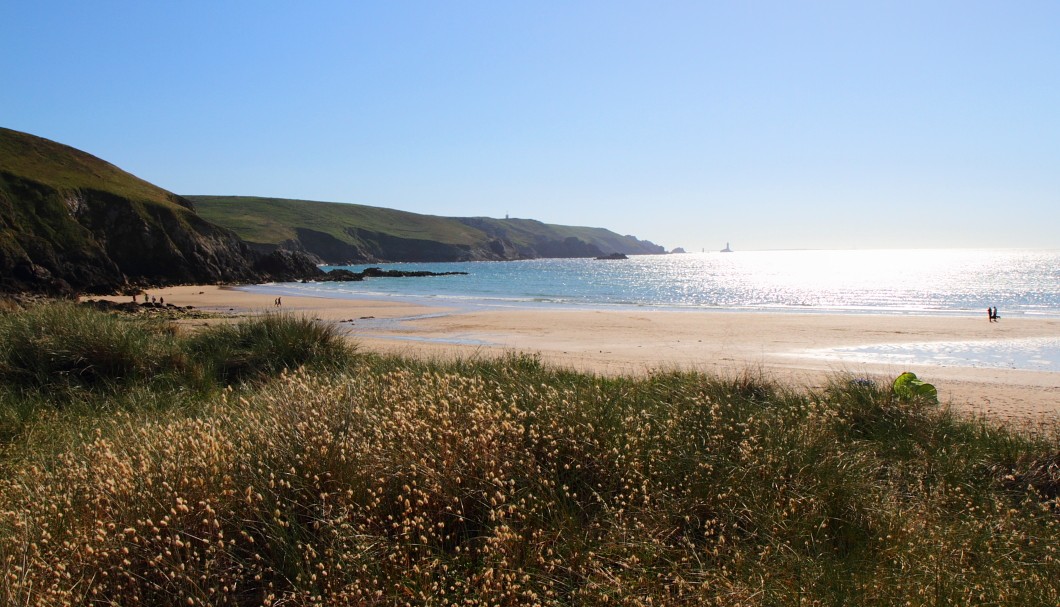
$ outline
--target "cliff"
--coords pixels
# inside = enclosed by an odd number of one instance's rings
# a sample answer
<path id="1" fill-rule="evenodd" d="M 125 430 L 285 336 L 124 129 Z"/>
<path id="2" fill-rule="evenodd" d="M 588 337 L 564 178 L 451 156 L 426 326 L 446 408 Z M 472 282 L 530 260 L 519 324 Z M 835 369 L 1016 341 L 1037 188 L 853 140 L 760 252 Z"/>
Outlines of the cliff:
<path id="1" fill-rule="evenodd" d="M 92 155 L 58 143 L 16 131 L 0 128 L 0 291 L 30 291 L 66 294 L 78 292 L 107 293 L 143 285 L 255 281 L 302 276 L 312 265 L 289 255 L 267 255 L 254 251 L 235 234 L 198 217 L 190 201 L 140 179 Z"/>
<path id="2" fill-rule="evenodd" d="M 547 224 L 531 219 L 453 218 L 419 214 L 363 205 L 299 200 L 230 196 L 188 196 L 203 217 L 234 231 L 259 251 L 288 250 L 305 252 L 321 262 L 338 265 L 350 263 L 371 263 L 387 261 L 444 261 L 505 260 L 550 257 L 595 257 L 614 253 L 631 254 L 665 254 L 663 247 L 629 236 L 623 236 L 605 229 Z"/>

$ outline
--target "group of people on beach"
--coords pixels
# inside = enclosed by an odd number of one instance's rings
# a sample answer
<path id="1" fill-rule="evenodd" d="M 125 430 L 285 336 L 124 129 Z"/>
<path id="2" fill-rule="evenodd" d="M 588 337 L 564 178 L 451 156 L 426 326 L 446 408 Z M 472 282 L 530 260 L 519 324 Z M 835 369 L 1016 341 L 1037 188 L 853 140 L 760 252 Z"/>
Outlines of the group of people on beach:
<path id="1" fill-rule="evenodd" d="M 149 296 L 146 292 L 143 295 L 143 303 L 159 303 L 164 305 L 164 298 L 157 298 L 154 296 Z M 137 303 L 137 295 L 133 293 L 132 298 L 133 303 Z"/>
<path id="2" fill-rule="evenodd" d="M 997 307 L 988 307 L 987 309 L 989 322 L 997 322 L 1000 318 L 998 314 Z"/>

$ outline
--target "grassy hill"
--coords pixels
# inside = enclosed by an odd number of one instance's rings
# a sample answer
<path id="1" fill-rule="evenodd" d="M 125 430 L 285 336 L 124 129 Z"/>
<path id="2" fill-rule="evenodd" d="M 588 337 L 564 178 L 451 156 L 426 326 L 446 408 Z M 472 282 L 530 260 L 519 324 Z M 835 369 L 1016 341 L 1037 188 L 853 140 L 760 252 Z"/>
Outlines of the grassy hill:
<path id="1" fill-rule="evenodd" d="M 599 228 L 552 225 L 529 219 L 456 218 L 418 214 L 364 205 L 282 199 L 229 196 L 188 196 L 204 218 L 232 230 L 249 243 L 264 250 L 283 248 L 305 251 L 325 262 L 497 260 L 542 257 L 582 257 L 613 253 L 644 254 L 664 252 L 660 246 Z"/>
<path id="2" fill-rule="evenodd" d="M 21 132 L 0 128 L 0 291 L 111 292 L 141 284 L 254 280 L 263 276 L 253 265 L 262 259 L 234 234 L 199 217 L 188 200 L 136 177 L 103 160 L 69 146 Z"/>
<path id="3" fill-rule="evenodd" d="M 0 171 L 49 186 L 59 191 L 96 190 L 105 191 L 120 197 L 148 205 L 159 205 L 169 208 L 179 206 L 186 210 L 192 208 L 187 200 L 126 172 L 110 163 L 85 152 L 56 142 L 17 131 L 0 127 Z"/>

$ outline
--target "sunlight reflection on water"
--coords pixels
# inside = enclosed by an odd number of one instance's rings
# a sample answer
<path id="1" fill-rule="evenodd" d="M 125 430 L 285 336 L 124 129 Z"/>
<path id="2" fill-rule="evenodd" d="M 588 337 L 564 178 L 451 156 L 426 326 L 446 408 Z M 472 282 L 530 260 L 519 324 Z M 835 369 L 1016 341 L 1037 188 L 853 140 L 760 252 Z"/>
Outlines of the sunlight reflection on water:
<path id="1" fill-rule="evenodd" d="M 905 365 L 923 365 L 1030 370 L 1035 371 L 1060 372 L 1060 337 L 1001 340 L 958 341 L 891 344 L 878 344 L 864 346 L 802 350 L 791 355 L 848 363 L 863 363 Z"/>
<path id="2" fill-rule="evenodd" d="M 418 279 L 372 279 L 356 283 L 332 283 L 282 284 L 290 295 L 417 297 L 479 305 L 522 306 L 551 305 L 607 307 L 615 306 L 786 311 L 951 314 L 975 315 L 988 306 L 998 306 L 1004 315 L 1060 315 L 1060 251 L 916 250 L 857 250 L 853 251 L 778 251 L 638 256 L 626 260 L 554 259 L 494 262 L 387 264 L 395 269 L 468 272 L 467 276 L 443 276 Z M 367 266 L 346 266 L 356 271 Z"/>

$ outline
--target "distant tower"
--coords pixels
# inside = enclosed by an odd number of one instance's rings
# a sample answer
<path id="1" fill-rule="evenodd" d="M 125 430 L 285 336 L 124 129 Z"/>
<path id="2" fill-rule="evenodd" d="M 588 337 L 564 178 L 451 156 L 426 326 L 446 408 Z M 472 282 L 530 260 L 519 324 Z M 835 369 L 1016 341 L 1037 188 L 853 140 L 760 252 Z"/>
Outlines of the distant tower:
<path id="1" fill-rule="evenodd" d="M 507 212 L 505 215 L 505 219 L 508 220 L 509 218 L 509 216 Z"/>

